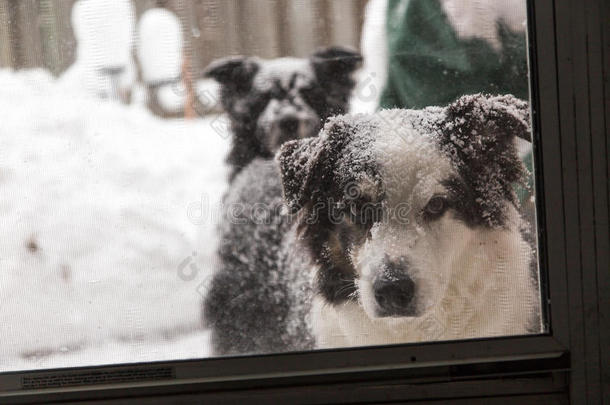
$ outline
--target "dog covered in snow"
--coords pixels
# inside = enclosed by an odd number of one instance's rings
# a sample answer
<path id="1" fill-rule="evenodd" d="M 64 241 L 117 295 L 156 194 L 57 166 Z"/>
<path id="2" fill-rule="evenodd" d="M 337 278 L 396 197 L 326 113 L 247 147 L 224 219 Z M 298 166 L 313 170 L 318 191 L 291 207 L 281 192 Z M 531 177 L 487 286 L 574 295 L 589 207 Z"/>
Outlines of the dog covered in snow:
<path id="1" fill-rule="evenodd" d="M 275 161 L 255 160 L 237 177 L 227 199 L 227 216 L 222 233 L 220 253 L 221 266 L 213 281 L 204 305 L 204 319 L 212 329 L 212 341 L 216 354 L 273 352 L 329 347 L 399 343 L 522 334 L 540 332 L 540 304 L 536 271 L 532 271 L 536 251 L 523 239 L 523 225 L 513 187 L 527 175 L 514 146 L 515 137 L 529 138 L 529 105 L 511 96 L 476 95 L 462 97 L 447 107 L 431 107 L 421 110 L 386 110 L 373 115 L 341 116 L 330 118 L 318 137 L 289 141 L 282 146 Z"/>
<path id="2" fill-rule="evenodd" d="M 221 87 L 220 96 L 221 103 L 229 118 L 232 134 L 232 149 L 228 157 L 228 162 L 231 166 L 230 180 L 255 158 L 272 158 L 282 143 L 289 140 L 315 136 L 326 119 L 332 115 L 344 114 L 347 110 L 349 97 L 355 84 L 351 74 L 361 65 L 362 58 L 360 54 L 348 48 L 334 46 L 317 50 L 308 59 L 292 58 L 281 58 L 270 60 L 239 56 L 224 58 L 213 62 L 206 70 L 205 75 L 218 81 Z"/>

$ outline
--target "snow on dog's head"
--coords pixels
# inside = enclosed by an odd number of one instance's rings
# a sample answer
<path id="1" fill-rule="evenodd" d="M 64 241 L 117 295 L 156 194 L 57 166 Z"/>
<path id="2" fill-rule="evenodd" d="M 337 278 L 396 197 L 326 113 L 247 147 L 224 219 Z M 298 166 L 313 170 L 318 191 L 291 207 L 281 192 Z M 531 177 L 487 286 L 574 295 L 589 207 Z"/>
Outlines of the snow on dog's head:
<path id="1" fill-rule="evenodd" d="M 292 141 L 285 144 L 278 153 L 286 202 L 291 211 L 298 214 L 299 230 L 318 266 L 317 291 L 328 303 L 335 304 L 357 299 L 370 317 L 420 317 L 440 300 L 454 272 L 458 258 L 463 261 L 465 248 L 477 233 L 492 229 L 515 229 L 519 226 L 513 186 L 524 178 L 525 173 L 514 146 L 514 137 L 529 138 L 528 104 L 511 96 L 486 96 L 481 94 L 463 97 L 445 108 L 432 107 L 422 110 L 386 110 L 373 115 L 341 116 L 330 119 L 318 137 Z"/>

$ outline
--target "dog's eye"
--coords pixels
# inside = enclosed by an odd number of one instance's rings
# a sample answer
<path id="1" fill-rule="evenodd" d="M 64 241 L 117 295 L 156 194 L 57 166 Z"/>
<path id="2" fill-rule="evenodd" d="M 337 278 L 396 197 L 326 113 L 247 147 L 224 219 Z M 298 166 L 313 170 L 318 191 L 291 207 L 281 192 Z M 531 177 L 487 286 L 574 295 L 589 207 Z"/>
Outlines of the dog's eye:
<path id="1" fill-rule="evenodd" d="M 269 92 L 269 98 L 280 100 L 286 98 L 287 94 L 286 90 L 280 87 L 276 87 Z"/>
<path id="2" fill-rule="evenodd" d="M 322 97 L 322 93 L 320 89 L 318 87 L 314 86 L 306 86 L 308 87 L 303 87 L 299 89 L 300 94 L 309 102 L 311 103 L 315 103 L 316 101 Z"/>
<path id="3" fill-rule="evenodd" d="M 427 204 L 424 211 L 431 218 L 435 218 L 439 216 L 445 212 L 448 207 L 448 201 L 443 197 L 439 196 L 435 196 L 430 199 Z"/>

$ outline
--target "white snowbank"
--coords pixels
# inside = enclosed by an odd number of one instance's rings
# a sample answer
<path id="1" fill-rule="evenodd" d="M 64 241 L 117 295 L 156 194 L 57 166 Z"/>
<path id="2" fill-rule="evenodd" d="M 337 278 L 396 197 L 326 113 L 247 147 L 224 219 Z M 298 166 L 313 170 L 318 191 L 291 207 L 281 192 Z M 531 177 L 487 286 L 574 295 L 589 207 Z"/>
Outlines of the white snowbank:
<path id="1" fill-rule="evenodd" d="M 187 90 L 184 82 L 180 79 L 182 75 L 183 51 L 183 41 L 181 24 L 177 16 L 167 9 L 154 8 L 146 11 L 141 17 L 138 23 L 138 39 L 137 54 L 141 66 L 142 78 L 145 84 L 158 86 L 156 96 L 160 107 L 169 114 L 179 113 L 184 110 L 187 98 Z M 195 96 L 207 110 L 211 110 L 218 104 L 219 94 L 218 84 L 213 80 L 207 78 L 193 81 Z"/>
<path id="2" fill-rule="evenodd" d="M 92 95 L 110 98 L 117 98 L 130 90 L 136 78 L 136 74 L 132 56 L 135 28 L 135 12 L 131 0 L 78 0 L 72 8 L 71 22 L 77 43 L 75 63 L 62 75 L 61 81 L 64 86 L 75 93 L 85 91 Z"/>
<path id="3" fill-rule="evenodd" d="M 181 72 L 183 42 L 180 21 L 170 10 L 155 8 L 145 11 L 138 22 L 138 44 L 137 51 L 139 60 L 141 64 L 143 80 L 149 83 L 178 78 Z"/>
<path id="4" fill-rule="evenodd" d="M 155 340 L 145 339 L 138 335 L 127 341 L 114 340 L 99 346 L 88 346 L 75 351 L 64 349 L 56 353 L 42 354 L 33 354 L 19 362 L 11 365 L 15 369 L 43 369 L 67 367 L 73 367 L 77 365 L 111 365 L 157 361 L 165 361 L 203 358 L 209 355 L 204 344 L 209 338 L 209 331 L 199 331 L 171 339 Z"/>
<path id="5" fill-rule="evenodd" d="M 200 329 L 200 296 L 198 285 L 209 275 L 215 244 L 215 210 L 225 189 L 226 168 L 223 161 L 228 148 L 227 134 L 217 134 L 212 118 L 190 121 L 162 121 L 140 106 L 131 107 L 74 94 L 67 95 L 49 75 L 40 70 L 21 72 L 0 70 L 0 208 L 2 223 L 0 243 L 0 370 L 149 360 L 154 360 L 156 347 L 161 358 L 201 357 L 207 354 L 205 335 Z M 134 344 L 146 345 L 149 356 L 133 350 Z M 195 275 L 185 263 L 198 265 Z M 195 245 L 199 235 L 206 243 Z M 190 341 L 188 347 L 181 347 L 183 340 Z"/>

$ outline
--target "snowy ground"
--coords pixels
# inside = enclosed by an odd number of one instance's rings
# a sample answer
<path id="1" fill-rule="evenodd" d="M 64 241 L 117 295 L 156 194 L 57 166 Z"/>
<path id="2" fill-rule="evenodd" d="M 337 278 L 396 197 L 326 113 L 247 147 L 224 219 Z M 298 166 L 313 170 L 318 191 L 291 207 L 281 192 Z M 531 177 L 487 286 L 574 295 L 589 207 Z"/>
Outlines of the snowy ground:
<path id="1" fill-rule="evenodd" d="M 0 371 L 11 370 L 203 357 L 208 355 L 206 333 L 200 326 L 201 283 L 207 279 L 213 266 L 214 232 L 220 198 L 225 186 L 225 166 L 223 162 L 229 143 L 214 117 L 189 121 L 164 121 L 156 118 L 143 108 L 90 98 L 77 92 L 71 93 L 42 71 L 13 72 L 0 69 L 0 326 Z"/>

